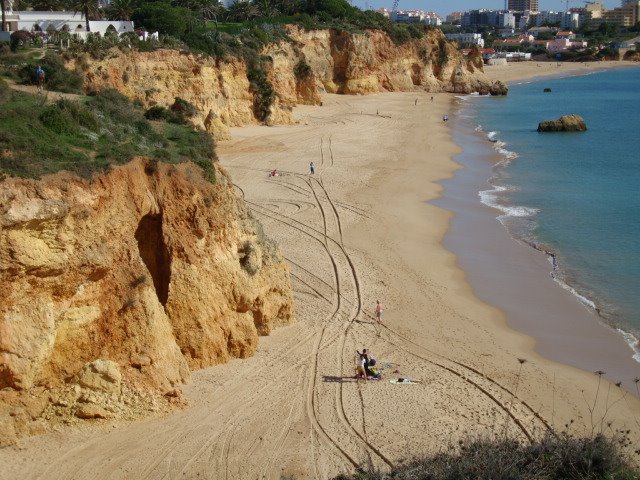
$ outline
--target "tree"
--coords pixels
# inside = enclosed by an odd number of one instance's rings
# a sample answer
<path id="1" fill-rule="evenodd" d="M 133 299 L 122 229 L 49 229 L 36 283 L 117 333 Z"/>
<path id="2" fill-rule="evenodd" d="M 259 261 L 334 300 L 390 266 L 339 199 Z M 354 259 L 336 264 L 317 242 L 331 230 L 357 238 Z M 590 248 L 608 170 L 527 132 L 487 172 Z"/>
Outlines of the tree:
<path id="1" fill-rule="evenodd" d="M 217 19 L 224 15 L 225 9 L 217 0 L 199 0 L 197 8 L 198 8 L 198 12 L 201 18 L 206 21 L 209 20 L 213 20 L 217 22 Z"/>
<path id="2" fill-rule="evenodd" d="M 58 11 L 63 9 L 63 0 L 33 0 L 31 7 L 36 11 Z"/>
<path id="3" fill-rule="evenodd" d="M 160 34 L 180 37 L 186 32 L 189 20 L 192 16 L 191 11 L 183 7 L 175 7 L 168 3 L 160 1 L 161 2 L 147 3 L 137 10 L 135 12 L 132 18 L 136 24 L 141 25 L 151 32 L 159 32 Z"/>
<path id="4" fill-rule="evenodd" d="M 252 1 L 246 0 L 238 0 L 231 4 L 228 10 L 228 14 L 231 19 L 235 21 L 244 21 L 260 16 L 260 12 L 258 8 Z"/>
<path id="5" fill-rule="evenodd" d="M 257 5 L 261 16 L 268 18 L 277 16 L 279 13 L 279 11 L 273 0 L 256 0 Z"/>
<path id="6" fill-rule="evenodd" d="M 135 9 L 134 5 L 133 0 L 113 0 L 106 10 L 107 14 L 107 18 L 110 20 L 123 20 L 130 21 Z"/>
<path id="7" fill-rule="evenodd" d="M 86 24 L 86 31 L 89 32 L 90 30 L 90 26 L 89 21 L 91 19 L 99 17 L 99 6 L 97 0 L 72 0 L 71 4 L 71 8 L 76 12 L 80 12 L 84 15 Z"/>
<path id="8" fill-rule="evenodd" d="M 0 32 L 1 31 L 8 31 L 6 30 L 5 29 L 6 23 L 6 19 L 5 8 L 6 10 L 5 0 L 0 0 L 1 18 Z"/>
<path id="9" fill-rule="evenodd" d="M 293 15 L 300 12 L 302 9 L 300 0 L 274 0 L 274 4 L 277 9 L 281 14 L 286 15 Z"/>

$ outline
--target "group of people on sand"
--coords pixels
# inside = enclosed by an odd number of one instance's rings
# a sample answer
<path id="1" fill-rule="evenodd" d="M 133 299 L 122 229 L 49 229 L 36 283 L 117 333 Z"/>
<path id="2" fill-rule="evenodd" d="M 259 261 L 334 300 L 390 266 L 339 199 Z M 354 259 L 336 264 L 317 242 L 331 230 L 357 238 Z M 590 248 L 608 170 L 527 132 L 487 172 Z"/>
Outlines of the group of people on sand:
<path id="1" fill-rule="evenodd" d="M 382 379 L 382 373 L 377 369 L 375 358 L 372 358 L 365 347 L 362 352 L 356 351 L 357 355 L 356 360 L 356 378 L 365 380 L 372 379 Z M 375 314 L 376 320 L 380 326 L 382 323 L 383 306 L 379 300 L 376 301 Z"/>

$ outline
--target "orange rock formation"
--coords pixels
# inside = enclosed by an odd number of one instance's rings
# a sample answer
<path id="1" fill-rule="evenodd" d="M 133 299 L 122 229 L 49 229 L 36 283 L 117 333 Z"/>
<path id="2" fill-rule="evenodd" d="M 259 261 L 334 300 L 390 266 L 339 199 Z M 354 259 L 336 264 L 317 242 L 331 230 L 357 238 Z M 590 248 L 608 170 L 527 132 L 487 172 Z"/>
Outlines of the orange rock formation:
<path id="1" fill-rule="evenodd" d="M 277 95 L 266 121 L 267 125 L 292 123 L 292 107 L 297 104 L 320 104 L 320 91 L 348 94 L 364 94 L 388 91 L 405 91 L 420 89 L 434 92 L 481 93 L 506 93 L 506 87 L 499 82 L 492 82 L 484 75 L 481 58 L 476 55 L 464 58 L 454 45 L 446 41 L 441 31 L 432 29 L 421 39 L 398 46 L 382 31 L 369 31 L 359 34 L 329 30 L 306 31 L 289 25 L 288 32 L 291 41 L 268 46 L 261 54 L 270 59 L 267 75 Z M 148 53 L 134 52 L 116 55 L 97 62 L 73 61 L 69 67 L 82 69 L 86 77 L 85 87 L 88 91 L 111 87 L 148 107 L 153 105 L 170 106 L 177 96 L 197 106 L 198 113 L 192 120 L 197 126 L 212 132 L 217 139 L 228 137 L 228 128 L 257 122 L 253 107 L 254 98 L 247 76 L 247 67 L 243 61 L 236 59 L 223 60 L 169 50 Z M 311 76 L 296 79 L 295 67 L 301 60 L 311 67 Z"/>
<path id="2" fill-rule="evenodd" d="M 265 236 L 217 165 L 215 186 L 203 179 L 200 168 L 192 164 L 154 165 L 140 159 L 87 181 L 62 173 L 38 181 L 10 178 L 0 183 L 0 399 L 0 424 L 7 435 L 15 430 L 11 420 L 37 419 L 56 390 L 64 390 L 64 398 L 56 403 L 72 415 L 87 417 L 91 404 L 104 406 L 122 400 L 123 385 L 169 393 L 189 378 L 190 370 L 253 355 L 259 336 L 292 321 L 292 296 L 287 267 L 276 247 Z M 39 397 L 36 407 L 25 398 Z"/>

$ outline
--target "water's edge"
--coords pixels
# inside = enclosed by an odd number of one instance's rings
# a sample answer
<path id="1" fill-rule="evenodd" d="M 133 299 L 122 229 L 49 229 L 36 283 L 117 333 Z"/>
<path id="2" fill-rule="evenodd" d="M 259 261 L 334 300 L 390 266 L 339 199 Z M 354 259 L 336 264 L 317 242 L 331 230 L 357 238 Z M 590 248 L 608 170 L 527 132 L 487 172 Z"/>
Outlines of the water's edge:
<path id="1" fill-rule="evenodd" d="M 555 254 L 548 248 L 533 242 L 524 242 L 496 223 L 499 214 L 527 216 L 530 212 L 509 211 L 512 207 L 505 207 L 491 201 L 490 196 L 500 192 L 500 187 L 490 183 L 495 165 L 510 159 L 515 153 L 501 150 L 501 145 L 493 143 L 495 139 L 483 132 L 473 131 L 468 120 L 458 117 L 465 109 L 454 105 L 455 112 L 451 123 L 453 140 L 464 151 L 453 159 L 464 167 L 451 178 L 440 183 L 444 188 L 441 198 L 433 203 L 455 213 L 443 242 L 445 247 L 456 254 L 459 264 L 465 272 L 474 291 L 481 299 L 505 312 L 507 322 L 511 327 L 536 339 L 535 350 L 547 358 L 590 371 L 605 370 L 611 380 L 624 382 L 629 388 L 640 372 L 640 364 L 633 360 L 634 350 L 629 348 L 636 338 L 626 332 L 615 330 L 603 322 L 594 303 L 558 278 Z M 478 194 L 484 202 L 479 201 Z"/>

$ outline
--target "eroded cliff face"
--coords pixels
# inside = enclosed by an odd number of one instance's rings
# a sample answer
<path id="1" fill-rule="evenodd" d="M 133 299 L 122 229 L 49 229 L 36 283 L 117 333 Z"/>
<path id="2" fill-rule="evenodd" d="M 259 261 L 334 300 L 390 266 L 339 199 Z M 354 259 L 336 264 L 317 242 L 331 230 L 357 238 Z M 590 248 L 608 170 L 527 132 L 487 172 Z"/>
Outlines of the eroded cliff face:
<path id="1" fill-rule="evenodd" d="M 292 321 L 292 296 L 287 267 L 276 247 L 264 235 L 217 165 L 217 184 L 205 181 L 199 168 L 192 164 L 150 164 L 141 158 L 125 166 L 115 168 L 89 182 L 63 173 L 40 180 L 7 179 L 0 183 L 0 391 L 0 423 L 5 435 L 17 429 L 10 419 L 37 419 L 51 402 L 68 414 L 83 418 L 117 416 L 124 398 L 123 389 L 146 389 L 176 397 L 175 387 L 188 379 L 191 370 L 253 355 L 259 336 Z"/>
<path id="2" fill-rule="evenodd" d="M 360 34 L 327 30 L 306 31 L 289 25 L 288 32 L 291 41 L 269 46 L 261 53 L 270 59 L 266 66 L 268 78 L 276 93 L 276 98 L 265 121 L 268 125 L 292 123 L 292 107 L 297 104 L 320 105 L 320 91 L 347 94 L 365 94 L 386 91 L 405 91 L 420 89 L 433 92 L 480 93 L 507 93 L 503 84 L 489 81 L 482 70 L 482 60 L 476 55 L 464 59 L 455 46 L 447 41 L 439 30 L 429 31 L 423 38 L 398 46 L 382 31 L 370 31 Z M 257 122 L 254 109 L 254 94 L 251 90 L 245 63 L 237 59 L 219 60 L 170 50 L 147 53 L 133 52 L 115 55 L 102 61 L 92 62 L 78 60 L 71 62 L 70 67 L 84 70 L 86 79 L 85 87 L 88 91 L 111 87 L 148 107 L 155 105 L 170 106 L 178 96 L 197 106 L 198 114 L 192 119 L 196 126 L 208 130 L 218 139 L 228 137 L 228 128 Z M 296 65 L 302 61 L 311 67 L 311 74 L 300 78 L 294 74 Z"/>

